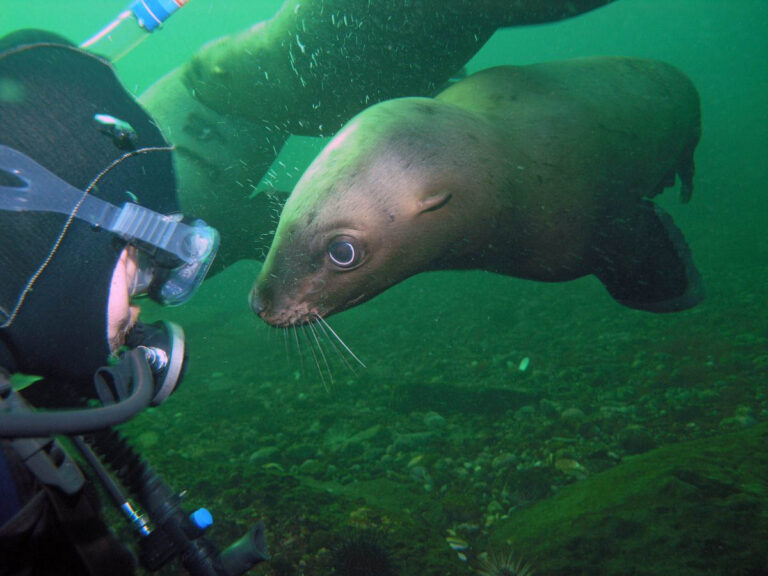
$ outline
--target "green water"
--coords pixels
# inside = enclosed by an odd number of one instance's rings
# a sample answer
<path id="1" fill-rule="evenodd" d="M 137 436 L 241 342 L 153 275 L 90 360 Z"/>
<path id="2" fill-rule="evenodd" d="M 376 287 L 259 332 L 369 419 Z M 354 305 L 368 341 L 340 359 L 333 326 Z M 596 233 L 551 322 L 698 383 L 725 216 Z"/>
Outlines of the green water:
<path id="1" fill-rule="evenodd" d="M 768 473 L 765 423 L 768 419 L 768 167 L 768 3 L 760 0 L 619 0 L 614 4 L 568 22 L 499 31 L 468 65 L 469 73 L 489 66 L 608 54 L 658 58 L 676 65 L 692 78 L 701 93 L 703 136 L 696 153 L 695 197 L 683 207 L 669 191 L 659 200 L 685 234 L 707 286 L 707 299 L 694 310 L 662 317 L 618 306 L 594 278 L 549 285 L 476 272 L 423 274 L 406 281 L 372 301 L 332 319 L 333 327 L 368 367 L 351 370 L 335 355 L 318 369 L 306 340 L 298 351 L 293 339 L 263 325 L 249 310 L 246 298 L 260 264 L 244 260 L 209 280 L 190 304 L 171 310 L 146 307 L 145 317 L 170 319 L 184 326 L 192 358 L 183 387 L 165 405 L 148 411 L 125 428 L 136 445 L 171 485 L 189 490 L 188 506 L 207 505 L 218 520 L 210 536 L 223 545 L 260 517 L 267 523 L 274 560 L 257 574 L 326 576 L 333 573 L 330 551 L 351 527 L 373 527 L 383 533 L 402 575 L 477 575 L 480 554 L 514 554 L 531 561 L 539 575 L 768 574 Z M 280 3 L 192 0 L 157 37 L 146 41 L 120 63 L 117 70 L 128 88 L 138 95 L 163 74 L 188 59 L 205 42 L 272 15 Z M 1 0 L 0 34 L 28 26 L 50 29 L 81 42 L 121 9 L 124 2 Z M 284 156 L 287 167 L 276 167 L 286 187 L 312 157 L 307 140 L 295 140 Z M 463 561 L 444 539 L 454 533 L 469 544 Z"/>

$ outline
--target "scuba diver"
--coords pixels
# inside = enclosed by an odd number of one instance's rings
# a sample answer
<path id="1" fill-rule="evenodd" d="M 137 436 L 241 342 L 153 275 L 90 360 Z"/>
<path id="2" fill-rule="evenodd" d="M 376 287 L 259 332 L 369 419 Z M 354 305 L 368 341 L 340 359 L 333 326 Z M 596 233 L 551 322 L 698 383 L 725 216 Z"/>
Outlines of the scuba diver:
<path id="1" fill-rule="evenodd" d="M 137 563 L 136 552 L 119 541 L 101 517 L 94 476 L 131 523 L 139 539 L 138 562 L 152 572 L 177 557 L 191 575 L 239 575 L 267 558 L 264 528 L 259 522 L 240 540 L 222 552 L 204 535 L 212 519 L 205 508 L 189 514 L 183 510 L 180 496 L 168 487 L 112 426 L 128 420 L 148 406 L 161 404 L 183 379 L 186 357 L 182 328 L 167 322 L 145 326 L 130 299 L 143 294 L 167 306 L 185 303 L 204 279 L 218 247 L 218 232 L 201 221 L 179 216 L 171 150 L 156 125 L 121 85 L 109 63 L 48 32 L 19 31 L 0 40 L 0 575 L 133 575 Z M 22 389 L 16 374 L 34 375 L 41 379 Z M 144 515 L 134 510 L 129 494 L 139 503 Z"/>

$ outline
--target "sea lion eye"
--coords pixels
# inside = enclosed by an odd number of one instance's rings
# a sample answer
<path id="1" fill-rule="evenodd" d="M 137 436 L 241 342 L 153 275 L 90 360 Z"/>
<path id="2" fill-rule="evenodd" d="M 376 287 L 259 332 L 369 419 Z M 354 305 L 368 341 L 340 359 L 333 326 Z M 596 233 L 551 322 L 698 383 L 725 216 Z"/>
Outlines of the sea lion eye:
<path id="1" fill-rule="evenodd" d="M 342 268 L 350 268 L 354 266 L 358 263 L 360 255 L 353 242 L 348 239 L 337 238 L 331 241 L 328 245 L 327 252 L 330 259 L 334 264 Z"/>

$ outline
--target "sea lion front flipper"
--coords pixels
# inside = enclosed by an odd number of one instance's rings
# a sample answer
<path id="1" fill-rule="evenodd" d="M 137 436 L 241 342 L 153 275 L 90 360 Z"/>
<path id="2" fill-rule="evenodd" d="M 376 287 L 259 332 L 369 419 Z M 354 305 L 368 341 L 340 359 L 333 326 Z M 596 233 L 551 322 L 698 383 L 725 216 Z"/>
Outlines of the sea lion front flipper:
<path id="1" fill-rule="evenodd" d="M 606 222 L 595 235 L 596 275 L 604 284 L 609 292 L 619 303 L 632 308 L 659 313 L 680 311 L 694 307 L 705 298 L 703 282 L 693 262 L 691 252 L 681 232 L 667 213 L 650 201 L 641 201 L 637 208 L 627 213 L 612 213 Z"/>

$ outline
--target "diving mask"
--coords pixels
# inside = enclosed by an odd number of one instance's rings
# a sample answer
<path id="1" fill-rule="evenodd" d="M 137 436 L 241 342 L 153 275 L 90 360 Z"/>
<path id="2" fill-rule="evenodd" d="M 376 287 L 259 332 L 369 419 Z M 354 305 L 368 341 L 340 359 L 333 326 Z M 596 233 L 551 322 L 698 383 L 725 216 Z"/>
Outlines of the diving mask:
<path id="1" fill-rule="evenodd" d="M 5 146 L 0 146 L 0 170 L 9 174 L 17 185 L 0 185 L 0 210 L 21 212 L 25 211 L 58 212 L 82 220 L 116 235 L 141 251 L 138 292 L 146 292 L 160 304 L 177 305 L 186 302 L 202 282 L 215 256 L 219 242 L 218 231 L 198 219 L 190 223 L 183 222 L 180 215 L 163 215 L 130 201 L 119 207 L 72 186 L 21 152 Z"/>

